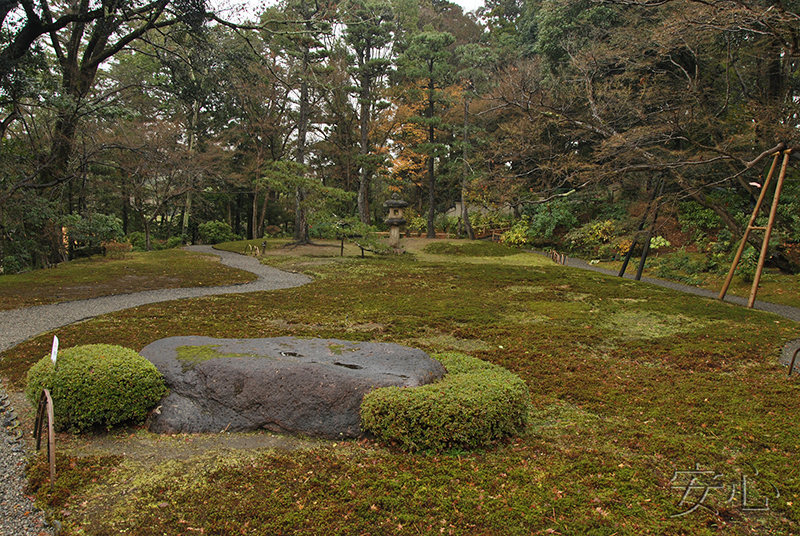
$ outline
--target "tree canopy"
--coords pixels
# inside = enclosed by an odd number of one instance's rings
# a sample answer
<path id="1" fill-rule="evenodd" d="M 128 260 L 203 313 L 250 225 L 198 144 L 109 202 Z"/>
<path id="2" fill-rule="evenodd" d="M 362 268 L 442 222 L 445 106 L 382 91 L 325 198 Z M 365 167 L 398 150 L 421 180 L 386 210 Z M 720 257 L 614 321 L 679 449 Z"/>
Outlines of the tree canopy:
<path id="1" fill-rule="evenodd" d="M 63 237 L 74 218 L 103 214 L 118 218 L 124 232 L 193 241 L 200 223 L 224 220 L 240 237 L 259 238 L 270 230 L 306 242 L 338 221 L 355 217 L 365 225 L 382 225 L 382 203 L 397 191 L 411 202 L 410 214 L 423 220 L 428 236 L 434 236 L 437 219 L 458 205 L 459 229 L 472 238 L 471 212 L 503 211 L 535 220 L 548 203 L 598 205 L 573 221 L 583 224 L 604 210 L 601 200 L 626 198 L 636 220 L 652 198 L 676 215 L 687 202 L 710 212 L 733 239 L 742 233 L 766 163 L 755 158 L 781 143 L 793 148 L 798 128 L 800 13 L 793 5 L 763 1 L 625 0 L 489 0 L 474 14 L 446 0 L 349 0 L 340 3 L 287 0 L 244 21 L 229 21 L 198 0 L 55 3 L 11 0 L 0 5 L 0 264 L 9 271 L 51 264 L 71 255 Z M 800 241 L 797 188 L 791 184 L 778 220 L 781 241 Z"/>

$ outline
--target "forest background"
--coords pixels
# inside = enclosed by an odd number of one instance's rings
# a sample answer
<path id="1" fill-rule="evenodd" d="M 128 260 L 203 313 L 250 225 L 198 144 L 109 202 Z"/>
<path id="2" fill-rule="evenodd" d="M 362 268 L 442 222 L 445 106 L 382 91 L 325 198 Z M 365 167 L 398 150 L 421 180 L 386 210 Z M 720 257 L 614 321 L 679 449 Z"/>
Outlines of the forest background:
<path id="1" fill-rule="evenodd" d="M 264 236 L 290 236 L 298 243 L 342 233 L 363 234 L 383 229 L 384 202 L 396 193 L 409 202 L 408 231 L 435 237 L 437 231 L 470 238 L 498 229 L 507 243 L 553 247 L 596 258 L 614 258 L 639 243 L 659 249 L 685 248 L 703 255 L 699 270 L 724 268 L 749 218 L 771 158 L 764 154 L 797 138 L 800 41 L 800 6 L 797 2 L 656 0 L 490 0 L 473 14 L 446 0 L 286 0 L 247 21 L 227 19 L 200 0 L 78 0 L 63 2 L 8 0 L 0 5 L 0 264 L 3 274 L 46 266 L 124 243 L 141 250 Z M 778 210 L 770 260 L 783 271 L 798 273 L 800 261 L 800 183 L 791 167 Z"/>

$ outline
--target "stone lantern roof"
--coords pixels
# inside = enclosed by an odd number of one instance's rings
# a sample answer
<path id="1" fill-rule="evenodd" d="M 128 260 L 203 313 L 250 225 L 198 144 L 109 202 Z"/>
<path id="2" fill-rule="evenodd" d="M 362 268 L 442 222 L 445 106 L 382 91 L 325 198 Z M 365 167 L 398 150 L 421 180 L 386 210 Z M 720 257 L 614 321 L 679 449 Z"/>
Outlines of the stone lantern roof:
<path id="1" fill-rule="evenodd" d="M 400 198 L 397 192 L 393 192 L 391 199 L 384 202 L 383 206 L 387 208 L 404 208 L 408 207 L 409 203 L 404 200 L 400 199 Z"/>

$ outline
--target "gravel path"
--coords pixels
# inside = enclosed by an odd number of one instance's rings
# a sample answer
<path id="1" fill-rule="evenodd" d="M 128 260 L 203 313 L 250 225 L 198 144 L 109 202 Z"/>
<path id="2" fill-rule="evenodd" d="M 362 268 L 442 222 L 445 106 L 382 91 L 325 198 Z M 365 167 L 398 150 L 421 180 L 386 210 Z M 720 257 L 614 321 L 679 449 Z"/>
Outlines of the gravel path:
<path id="1" fill-rule="evenodd" d="M 189 250 L 218 255 L 223 264 L 255 273 L 259 279 L 250 283 L 220 287 L 168 289 L 104 297 L 0 312 L 0 352 L 5 351 L 34 336 L 86 319 L 109 313 L 152 303 L 211 295 L 265 291 L 296 287 L 310 282 L 311 278 L 304 275 L 286 272 L 262 265 L 257 259 L 233 253 L 214 250 L 209 246 L 189 246 Z M 41 511 L 35 508 L 32 501 L 22 491 L 25 481 L 24 471 L 26 452 L 26 445 L 18 428 L 17 418 L 0 384 L 0 422 L 3 426 L 0 432 L 0 526 L 0 536 L 48 536 L 58 534 L 58 529 L 47 524 Z"/>

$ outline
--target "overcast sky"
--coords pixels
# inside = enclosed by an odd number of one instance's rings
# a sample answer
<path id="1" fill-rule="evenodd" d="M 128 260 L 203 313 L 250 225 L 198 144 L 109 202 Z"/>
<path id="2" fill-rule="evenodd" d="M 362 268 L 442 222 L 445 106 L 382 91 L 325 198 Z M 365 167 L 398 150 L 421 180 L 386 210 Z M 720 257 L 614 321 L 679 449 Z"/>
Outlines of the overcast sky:
<path id="1" fill-rule="evenodd" d="M 247 17 L 246 13 L 260 13 L 266 6 L 275 4 L 276 0 L 210 0 L 210 3 L 213 7 L 221 9 L 223 16 L 227 16 L 234 20 L 240 20 Z M 449 0 L 461 6 L 465 12 L 473 11 L 479 7 L 484 6 L 484 0 Z M 240 17 L 244 13 L 244 17 Z M 240 13 L 240 16 L 235 15 Z"/>
<path id="2" fill-rule="evenodd" d="M 453 2 L 461 6 L 465 12 L 472 11 L 484 5 L 484 0 L 450 0 Z"/>

